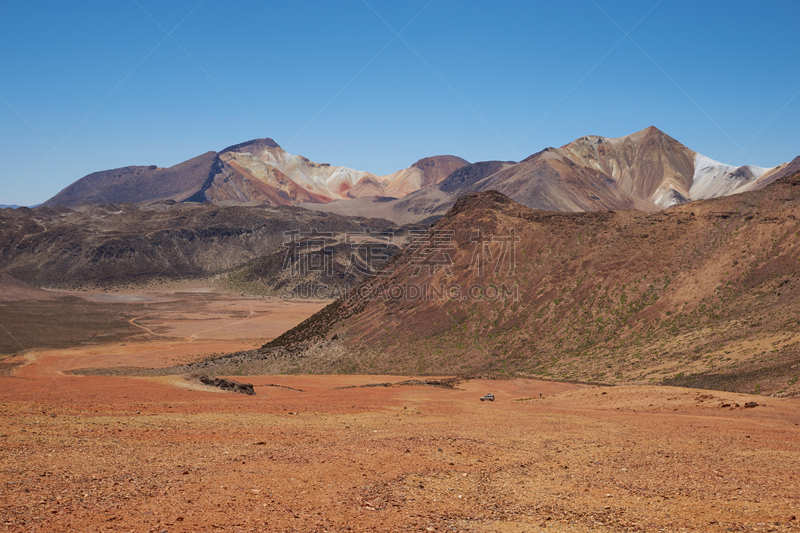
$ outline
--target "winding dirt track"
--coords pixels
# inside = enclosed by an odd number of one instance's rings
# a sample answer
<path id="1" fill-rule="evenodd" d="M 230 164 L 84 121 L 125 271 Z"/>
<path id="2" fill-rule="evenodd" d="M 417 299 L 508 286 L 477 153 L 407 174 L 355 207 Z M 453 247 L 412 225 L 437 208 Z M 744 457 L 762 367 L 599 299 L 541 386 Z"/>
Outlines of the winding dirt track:
<path id="1" fill-rule="evenodd" d="M 11 375 L 0 378 L 0 531 L 473 531 L 477 532 L 570 531 L 800 531 L 800 400 L 656 387 L 596 387 L 529 380 L 470 380 L 453 389 L 413 386 L 337 388 L 405 380 L 404 376 L 231 376 L 255 384 L 256 397 L 222 393 L 186 382 L 180 376 L 155 379 L 75 376 L 61 373 L 70 368 L 123 365 L 160 366 L 254 343 L 254 339 L 185 341 L 191 324 L 177 321 L 174 329 L 147 321 L 147 327 L 177 338 L 144 343 L 37 352 Z M 496 394 L 496 402 L 478 401 L 487 391 Z M 747 400 L 762 404 L 745 410 Z"/>
<path id="2" fill-rule="evenodd" d="M 128 322 L 132 325 L 142 330 L 151 335 L 156 336 L 166 337 L 168 336 L 153 332 L 150 328 L 149 328 L 136 323 L 136 320 L 142 319 L 152 315 L 152 313 L 143 315 L 129 319 Z"/>

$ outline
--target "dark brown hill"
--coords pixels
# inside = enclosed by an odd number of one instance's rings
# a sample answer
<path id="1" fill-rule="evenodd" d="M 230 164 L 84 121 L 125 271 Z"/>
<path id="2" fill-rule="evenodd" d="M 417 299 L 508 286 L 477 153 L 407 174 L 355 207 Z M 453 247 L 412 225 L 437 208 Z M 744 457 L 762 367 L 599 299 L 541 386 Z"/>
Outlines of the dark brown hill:
<path id="1" fill-rule="evenodd" d="M 449 155 L 442 155 L 423 158 L 411 166 L 421 169 L 423 174 L 421 186 L 422 188 L 438 184 L 455 171 L 469 164 L 469 162 L 460 157 Z"/>
<path id="2" fill-rule="evenodd" d="M 439 184 L 439 189 L 445 192 L 452 192 L 461 190 L 474 184 L 485 178 L 498 172 L 503 169 L 503 162 L 497 161 L 484 161 L 465 166 L 451 173 L 443 182 Z M 513 162 L 508 162 L 505 164 L 516 164 Z"/>
<path id="3" fill-rule="evenodd" d="M 155 166 L 135 166 L 93 173 L 77 181 L 43 204 L 44 208 L 57 205 L 76 206 L 85 203 L 101 204 L 122 203 L 148 203 L 166 200 L 183 201 L 199 194 L 223 171 L 223 165 L 216 153 L 212 151 L 169 168 L 159 168 Z"/>
<path id="4" fill-rule="evenodd" d="M 387 221 L 350 218 L 313 212 L 294 207 L 242 206 L 166 202 L 142 207 L 130 204 L 86 205 L 72 209 L 64 207 L 8 210 L 0 211 L 0 271 L 37 286 L 68 288 L 97 285 L 115 286 L 153 281 L 205 277 L 222 273 L 236 274 L 238 270 L 265 256 L 283 260 L 287 253 L 288 232 L 297 232 L 297 254 L 316 253 L 313 246 L 305 246 L 313 231 L 329 234 L 322 247 L 332 247 L 344 241 L 348 233 L 358 234 L 369 228 L 376 232 L 397 230 L 395 226 Z M 268 283 L 259 283 L 260 292 L 279 290 L 306 282 L 303 276 L 281 277 L 283 263 L 279 261 Z M 251 281 L 252 276 L 242 271 L 233 281 Z M 362 278 L 358 274 L 344 279 L 349 285 Z M 331 274 L 331 283 L 343 280 L 338 271 Z"/>
<path id="5" fill-rule="evenodd" d="M 281 370 L 407 373 L 517 372 L 563 379 L 604 382 L 669 383 L 784 394 L 800 393 L 800 305 L 800 173 L 758 191 L 684 205 L 654 213 L 631 211 L 575 213 L 548 212 L 527 208 L 494 191 L 463 196 L 434 227 L 429 244 L 407 248 L 384 267 L 393 272 L 390 278 L 370 278 L 352 292 L 250 357 L 265 360 L 279 356 Z M 512 252 L 509 244 L 519 238 Z"/>

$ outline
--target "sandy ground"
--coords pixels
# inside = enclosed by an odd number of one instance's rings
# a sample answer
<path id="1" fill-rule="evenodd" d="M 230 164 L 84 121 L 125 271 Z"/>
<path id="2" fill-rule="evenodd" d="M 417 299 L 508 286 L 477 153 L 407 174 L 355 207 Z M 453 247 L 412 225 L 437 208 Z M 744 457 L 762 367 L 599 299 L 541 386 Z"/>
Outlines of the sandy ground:
<path id="1" fill-rule="evenodd" d="M 264 376 L 230 377 L 255 384 L 256 397 L 226 393 L 177 378 L 74 377 L 61 371 L 69 368 L 124 365 L 162 366 L 255 343 L 233 323 L 253 316 L 244 303 L 235 310 L 220 310 L 214 323 L 203 323 L 203 331 L 239 337 L 197 339 L 187 323 L 210 320 L 208 308 L 188 321 L 183 317 L 151 316 L 136 322 L 171 338 L 142 343 L 29 353 L 27 364 L 0 378 L 0 531 L 472 531 L 477 532 L 576 531 L 800 531 L 800 401 L 666 387 L 598 387 L 529 380 L 470 380 L 450 389 L 416 386 L 338 388 L 404 380 L 403 376 Z M 493 403 L 478 400 L 487 391 L 497 395 Z M 744 409 L 749 400 L 767 404 Z"/>
<path id="2" fill-rule="evenodd" d="M 163 292 L 110 292 L 48 291 L 55 295 L 77 296 L 93 302 L 138 305 L 148 311 L 128 321 L 133 325 L 152 336 L 190 341 L 201 340 L 271 340 L 321 309 L 330 302 L 318 300 L 289 300 L 231 295 L 203 288 Z"/>
<path id="3" fill-rule="evenodd" d="M 160 293 L 122 293 L 49 291 L 54 294 L 77 296 L 93 302 L 127 304 L 138 311 L 128 322 L 139 330 L 135 338 L 111 344 L 96 344 L 63 349 L 31 349 L 22 357 L 4 359 L 6 363 L 22 360 L 39 361 L 37 365 L 22 370 L 20 376 L 45 377 L 65 371 L 83 368 L 99 368 L 132 366 L 163 367 L 197 360 L 213 354 L 221 354 L 258 347 L 298 324 L 325 306 L 327 301 L 291 301 L 220 294 L 213 294 L 207 291 Z"/>

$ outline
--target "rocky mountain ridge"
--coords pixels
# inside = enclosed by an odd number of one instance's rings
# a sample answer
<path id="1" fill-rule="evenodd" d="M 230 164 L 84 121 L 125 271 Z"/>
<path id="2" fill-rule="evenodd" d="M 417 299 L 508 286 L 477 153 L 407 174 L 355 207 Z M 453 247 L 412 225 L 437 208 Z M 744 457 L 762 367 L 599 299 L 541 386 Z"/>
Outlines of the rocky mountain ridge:
<path id="1" fill-rule="evenodd" d="M 785 394 L 800 394 L 800 309 L 795 305 L 800 295 L 800 172 L 758 190 L 686 204 L 655 212 L 634 211 L 567 213 L 530 209 L 495 191 L 465 194 L 432 228 L 427 238 L 397 254 L 384 268 L 389 277 L 368 277 L 360 286 L 260 350 L 211 363 L 223 367 L 231 362 L 279 372 L 325 372 L 415 374 L 514 373 L 602 383 L 668 383 L 723 390 Z"/>
<path id="2" fill-rule="evenodd" d="M 45 207 L 62 206 L 73 207 L 83 204 L 139 203 L 144 204 L 162 201 L 284 205 L 294 205 L 302 202 L 317 203 L 368 196 L 401 197 L 422 187 L 434 185 L 468 162 L 458 157 L 445 155 L 424 158 L 404 169 L 385 176 L 380 176 L 346 167 L 315 163 L 304 157 L 286 152 L 273 139 L 265 138 L 229 146 L 218 153 L 211 151 L 169 168 L 150 166 L 134 166 L 93 173 L 78 180 L 44 203 Z"/>
<path id="3" fill-rule="evenodd" d="M 655 127 L 650 127 L 633 134 L 617 138 L 585 136 L 559 148 L 548 148 L 517 163 L 494 161 L 480 162 L 460 168 L 438 185 L 421 189 L 394 201 L 380 203 L 368 198 L 333 202 L 322 205 L 300 204 L 311 209 L 342 214 L 350 212 L 365 216 L 380 217 L 399 222 L 409 222 L 444 215 L 461 195 L 473 192 L 496 190 L 529 207 L 552 211 L 577 212 L 629 209 L 654 211 L 689 202 L 756 190 L 800 168 L 800 159 L 768 169 L 749 165 L 736 167 L 719 163 L 688 148 Z"/>

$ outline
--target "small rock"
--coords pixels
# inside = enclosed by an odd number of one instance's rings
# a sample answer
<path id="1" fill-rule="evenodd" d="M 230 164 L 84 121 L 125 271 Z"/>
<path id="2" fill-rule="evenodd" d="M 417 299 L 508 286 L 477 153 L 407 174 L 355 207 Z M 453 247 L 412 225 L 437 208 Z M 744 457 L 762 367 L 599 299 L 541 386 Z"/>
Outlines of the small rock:
<path id="1" fill-rule="evenodd" d="M 747 402 L 744 404 L 744 408 L 753 408 L 758 406 L 759 405 L 757 402 L 751 401 L 753 402 Z"/>

